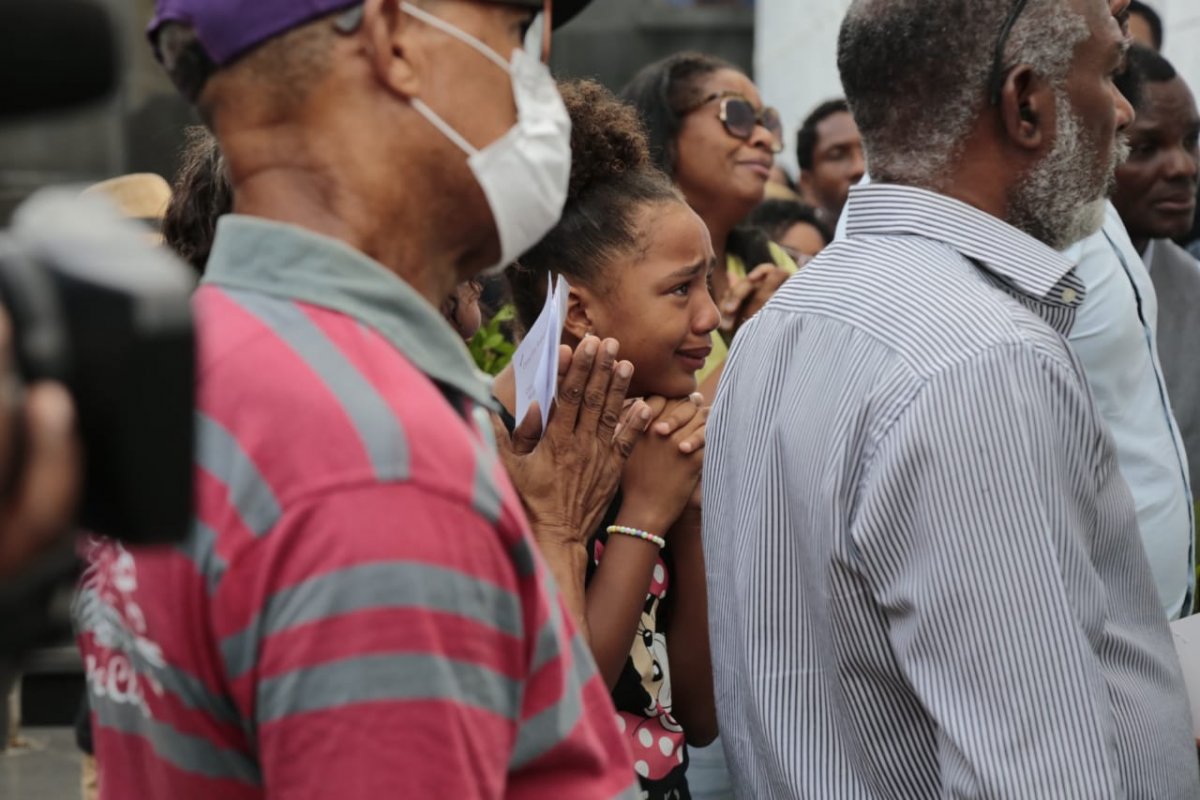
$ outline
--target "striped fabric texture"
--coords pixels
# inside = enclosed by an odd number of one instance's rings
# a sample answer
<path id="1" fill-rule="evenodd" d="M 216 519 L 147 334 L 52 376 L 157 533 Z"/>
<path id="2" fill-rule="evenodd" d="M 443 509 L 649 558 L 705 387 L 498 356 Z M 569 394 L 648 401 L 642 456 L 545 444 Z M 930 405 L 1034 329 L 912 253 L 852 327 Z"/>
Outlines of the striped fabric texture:
<path id="1" fill-rule="evenodd" d="M 1133 505 L 1077 359 L 1064 340 L 1084 291 L 1069 261 L 997 219 L 945 196 L 892 184 L 854 188 L 847 210 L 849 239 L 828 248 L 780 290 L 734 342 L 710 423 L 706 460 L 704 537 L 719 723 L 737 794 L 743 798 L 1200 798 L 1196 755 L 1179 666 L 1138 533 Z"/>
<path id="2" fill-rule="evenodd" d="M 112 542 L 92 542 L 77 607 L 92 703 L 103 798 L 431 798 L 630 798 L 637 780 L 607 692 L 537 553 L 517 498 L 493 453 L 469 358 L 442 318 L 392 274 L 336 242 L 283 225 L 232 216 L 222 221 L 206 280 L 195 300 L 201 332 L 195 527 L 180 547 L 129 551 Z M 369 322 L 387 318 L 385 331 Z"/>

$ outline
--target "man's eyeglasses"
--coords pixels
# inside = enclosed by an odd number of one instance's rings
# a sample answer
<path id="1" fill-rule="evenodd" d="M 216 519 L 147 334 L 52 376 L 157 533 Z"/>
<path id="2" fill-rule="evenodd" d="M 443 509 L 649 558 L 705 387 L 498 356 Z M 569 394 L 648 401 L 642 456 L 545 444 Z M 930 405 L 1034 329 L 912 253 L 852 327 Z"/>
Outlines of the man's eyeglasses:
<path id="1" fill-rule="evenodd" d="M 543 0 L 543 9 L 536 13 L 525 28 L 523 35 L 523 50 L 527 55 L 548 64 L 550 53 L 552 29 L 552 0 Z M 334 23 L 336 30 L 344 34 L 350 34 L 357 30 L 362 23 L 364 10 L 363 4 L 357 4 L 336 17 Z"/>
<path id="2" fill-rule="evenodd" d="M 999 104 L 1008 70 L 1005 66 L 1005 51 L 1013 29 L 1029 0 L 1015 0 L 1008 16 L 1005 21 L 995 48 L 989 91 L 990 99 L 993 106 Z"/>
<path id="3" fill-rule="evenodd" d="M 755 109 L 749 100 L 739 95 L 723 93 L 714 93 L 690 108 L 684 113 L 691 113 L 716 100 L 720 100 L 718 117 L 730 135 L 745 141 L 752 137 L 757 126 L 765 128 L 772 135 L 772 153 L 780 153 L 783 148 L 783 132 L 781 119 L 778 111 L 772 107 L 764 107 L 760 110 Z"/>

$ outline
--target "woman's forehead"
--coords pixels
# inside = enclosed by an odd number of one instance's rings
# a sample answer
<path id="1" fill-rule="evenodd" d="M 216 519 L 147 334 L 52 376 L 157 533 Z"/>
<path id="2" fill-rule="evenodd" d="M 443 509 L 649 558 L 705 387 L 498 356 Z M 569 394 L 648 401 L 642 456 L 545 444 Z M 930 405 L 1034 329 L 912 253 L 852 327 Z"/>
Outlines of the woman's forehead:
<path id="1" fill-rule="evenodd" d="M 718 93 L 738 95 L 750 100 L 756 107 L 761 105 L 761 99 L 757 89 L 752 81 L 745 75 L 735 70 L 727 69 L 721 69 L 706 76 L 704 83 L 705 94 L 709 95 Z"/>
<path id="2" fill-rule="evenodd" d="M 689 207 L 682 203 L 670 203 L 651 210 L 644 219 L 650 233 L 645 254 L 647 260 L 656 261 L 676 268 L 707 261 L 713 257 L 713 249 L 707 228 L 700 217 Z"/>

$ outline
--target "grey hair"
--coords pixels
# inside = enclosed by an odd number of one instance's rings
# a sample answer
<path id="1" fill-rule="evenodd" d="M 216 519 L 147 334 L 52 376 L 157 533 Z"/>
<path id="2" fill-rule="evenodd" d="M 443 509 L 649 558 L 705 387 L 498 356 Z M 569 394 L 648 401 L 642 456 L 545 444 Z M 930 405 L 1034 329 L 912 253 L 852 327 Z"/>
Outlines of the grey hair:
<path id="1" fill-rule="evenodd" d="M 960 155 L 971 128 L 989 102 L 988 90 L 996 45 L 1013 0 L 854 0 L 843 22 L 838 41 L 838 65 L 846 96 L 865 143 L 869 171 L 878 180 L 942 189 L 948 172 Z M 1025 63 L 1058 88 L 1066 82 L 1076 47 L 1090 35 L 1086 18 L 1066 0 L 1030 0 L 1010 33 L 1002 69 Z"/>
<path id="2" fill-rule="evenodd" d="M 212 128 L 214 101 L 204 93 L 210 85 L 218 83 L 232 73 L 256 83 L 259 94 L 254 107 L 261 113 L 274 118 L 285 116 L 303 103 L 312 87 L 330 71 L 336 23 L 346 12 L 340 11 L 322 16 L 270 38 L 224 65 L 217 65 L 208 54 L 195 31 L 189 24 L 167 22 L 156 35 L 154 47 L 170 78 L 183 95 L 195 105 L 206 125 Z"/>

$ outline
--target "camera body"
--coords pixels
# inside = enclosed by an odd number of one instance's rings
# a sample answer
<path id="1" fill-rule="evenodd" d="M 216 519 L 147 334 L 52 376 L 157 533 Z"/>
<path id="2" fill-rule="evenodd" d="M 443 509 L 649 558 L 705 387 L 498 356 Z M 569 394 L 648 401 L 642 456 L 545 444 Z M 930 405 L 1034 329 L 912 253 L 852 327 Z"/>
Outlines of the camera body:
<path id="1" fill-rule="evenodd" d="M 190 299 L 195 283 L 192 271 L 160 247 L 150 246 L 148 230 L 120 216 L 106 201 L 59 188 L 38 192 L 15 212 L 11 229 L 0 235 L 0 303 L 11 318 L 16 362 L 21 381 L 56 380 L 67 386 L 75 404 L 85 461 L 84 491 L 78 522 L 83 529 L 134 544 L 170 544 L 184 539 L 191 525 L 192 495 L 195 344 Z M 16 441 L 20 442 L 22 420 L 8 420 Z M 19 466 L 10 465 L 5 474 L 20 473 Z"/>

